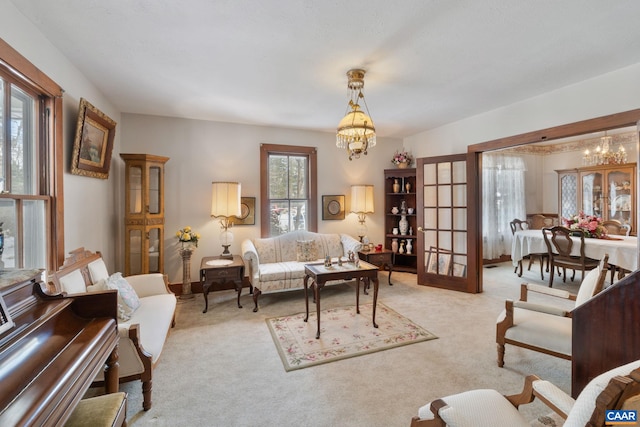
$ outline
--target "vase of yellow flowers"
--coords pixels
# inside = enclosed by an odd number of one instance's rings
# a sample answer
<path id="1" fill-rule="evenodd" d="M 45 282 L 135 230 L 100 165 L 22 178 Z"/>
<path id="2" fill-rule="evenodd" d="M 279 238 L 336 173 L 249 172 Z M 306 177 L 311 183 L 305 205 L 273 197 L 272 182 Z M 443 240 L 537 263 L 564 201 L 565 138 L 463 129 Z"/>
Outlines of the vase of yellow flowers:
<path id="1" fill-rule="evenodd" d="M 180 244 L 179 252 L 182 259 L 183 269 L 182 292 L 180 296 L 181 299 L 188 299 L 193 298 L 191 287 L 190 268 L 190 263 L 191 257 L 195 249 L 198 245 L 198 242 L 200 238 L 200 234 L 192 230 L 191 226 L 187 226 L 176 232 L 176 236 Z"/>

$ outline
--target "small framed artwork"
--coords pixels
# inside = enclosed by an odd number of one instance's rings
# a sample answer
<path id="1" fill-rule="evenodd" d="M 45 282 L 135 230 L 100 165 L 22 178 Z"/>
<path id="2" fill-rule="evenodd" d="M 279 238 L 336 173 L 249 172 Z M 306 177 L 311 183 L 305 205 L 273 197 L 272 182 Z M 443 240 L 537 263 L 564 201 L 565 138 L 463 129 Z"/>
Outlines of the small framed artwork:
<path id="1" fill-rule="evenodd" d="M 466 265 L 464 264 L 453 262 L 452 265 L 452 272 L 453 276 L 458 277 L 466 277 Z"/>
<path id="2" fill-rule="evenodd" d="M 116 122 L 111 119 L 83 98 L 81 98 L 74 143 L 73 155 L 71 165 L 71 174 L 80 175 L 103 179 L 108 178 L 113 145 L 115 134 Z"/>
<path id="3" fill-rule="evenodd" d="M 234 225 L 255 225 L 255 207 L 256 197 L 241 197 L 241 217 L 231 217 L 230 222 Z"/>
<path id="4" fill-rule="evenodd" d="M 452 254 L 444 250 L 440 249 L 439 254 L 436 247 L 431 247 L 429 251 L 429 255 L 427 263 L 427 273 L 443 275 L 449 275 L 451 270 Z"/>
<path id="5" fill-rule="evenodd" d="M 322 220 L 345 220 L 345 195 L 322 195 Z"/>

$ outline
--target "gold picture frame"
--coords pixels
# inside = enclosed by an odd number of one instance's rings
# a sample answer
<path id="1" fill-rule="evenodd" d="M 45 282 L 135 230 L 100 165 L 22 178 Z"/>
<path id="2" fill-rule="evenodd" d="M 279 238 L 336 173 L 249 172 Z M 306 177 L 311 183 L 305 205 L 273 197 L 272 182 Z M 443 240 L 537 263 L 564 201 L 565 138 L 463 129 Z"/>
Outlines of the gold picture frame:
<path id="1" fill-rule="evenodd" d="M 322 220 L 345 220 L 345 195 L 322 195 Z"/>
<path id="2" fill-rule="evenodd" d="M 241 197 L 241 217 L 231 217 L 229 222 L 235 225 L 255 225 L 255 207 L 256 197 Z"/>
<path id="3" fill-rule="evenodd" d="M 108 178 L 116 126 L 116 122 L 95 107 L 85 99 L 81 97 L 80 102 L 71 167 L 72 174 L 104 179 Z"/>

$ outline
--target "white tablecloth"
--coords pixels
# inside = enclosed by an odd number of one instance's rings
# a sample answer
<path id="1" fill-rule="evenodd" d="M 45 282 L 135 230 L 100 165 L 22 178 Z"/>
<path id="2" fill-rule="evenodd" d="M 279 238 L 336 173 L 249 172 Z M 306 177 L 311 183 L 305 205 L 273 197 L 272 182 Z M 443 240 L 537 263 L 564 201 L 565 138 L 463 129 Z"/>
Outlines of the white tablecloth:
<path id="1" fill-rule="evenodd" d="M 594 259 L 601 259 L 605 253 L 609 255 L 609 264 L 615 265 L 634 272 L 638 266 L 638 242 L 637 237 L 627 236 L 610 236 L 613 238 L 622 240 L 614 240 L 591 238 L 585 238 L 585 256 Z M 525 230 L 523 231 L 517 231 L 513 237 L 512 248 L 512 260 L 515 267 L 526 256 L 531 253 L 540 253 L 547 252 L 547 248 L 542 234 L 542 230 Z M 572 250 L 572 255 L 580 256 L 580 238 L 572 237 L 574 244 Z"/>

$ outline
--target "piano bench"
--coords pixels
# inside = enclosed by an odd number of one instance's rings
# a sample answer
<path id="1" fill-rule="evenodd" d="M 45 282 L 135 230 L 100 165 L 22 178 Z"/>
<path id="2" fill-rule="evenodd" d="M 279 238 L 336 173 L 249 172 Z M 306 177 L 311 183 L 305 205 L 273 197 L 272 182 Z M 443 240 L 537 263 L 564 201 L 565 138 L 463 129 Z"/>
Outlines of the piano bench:
<path id="1" fill-rule="evenodd" d="M 90 398 L 82 399 L 77 405 L 68 421 L 66 422 L 65 427 L 78 427 L 82 426 L 103 427 L 115 427 L 126 426 L 126 393 L 122 392 L 118 392 Z"/>

